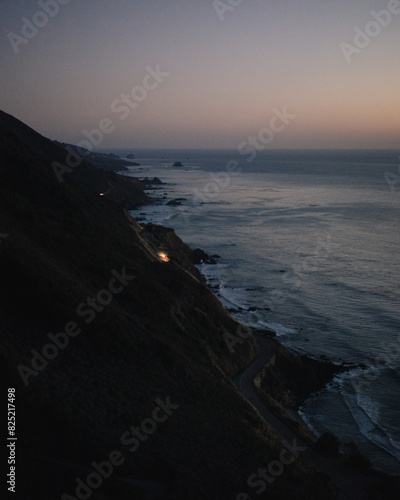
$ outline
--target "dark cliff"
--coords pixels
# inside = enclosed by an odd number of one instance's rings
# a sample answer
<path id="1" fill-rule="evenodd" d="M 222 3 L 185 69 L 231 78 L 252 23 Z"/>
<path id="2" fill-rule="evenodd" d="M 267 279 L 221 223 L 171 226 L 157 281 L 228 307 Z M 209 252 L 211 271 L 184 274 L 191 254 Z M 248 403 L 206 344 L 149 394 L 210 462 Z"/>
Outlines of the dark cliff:
<path id="1" fill-rule="evenodd" d="M 198 499 L 235 499 L 241 491 L 256 494 L 247 484 L 249 476 L 278 456 L 282 449 L 281 440 L 263 422 L 257 413 L 238 393 L 231 381 L 232 376 L 249 364 L 258 351 L 254 339 L 250 337 L 231 354 L 223 338 L 225 332 L 236 333 L 239 327 L 205 285 L 189 259 L 190 251 L 171 230 L 140 227 L 125 210 L 127 200 L 98 195 L 106 176 L 116 174 L 101 171 L 83 162 L 59 182 L 51 162 L 65 162 L 66 151 L 8 115 L 0 112 L 0 278 L 1 343 L 0 358 L 3 385 L 16 388 L 19 498 L 60 499 L 64 493 L 76 498 L 76 477 L 85 481 L 94 463 L 108 460 L 111 452 L 119 449 L 125 460 L 90 496 L 94 499 L 149 498 L 160 487 L 165 498 Z M 336 498 L 325 479 L 298 458 L 259 498 Z M 141 187 L 134 185 L 129 204 L 141 204 L 145 199 Z M 142 439 L 127 438 L 132 427 L 151 429 Z M 160 401 L 166 406 L 165 419 L 154 420 Z M 158 254 L 167 251 L 170 262 L 164 262 Z M 168 400 L 173 406 L 168 415 Z"/>

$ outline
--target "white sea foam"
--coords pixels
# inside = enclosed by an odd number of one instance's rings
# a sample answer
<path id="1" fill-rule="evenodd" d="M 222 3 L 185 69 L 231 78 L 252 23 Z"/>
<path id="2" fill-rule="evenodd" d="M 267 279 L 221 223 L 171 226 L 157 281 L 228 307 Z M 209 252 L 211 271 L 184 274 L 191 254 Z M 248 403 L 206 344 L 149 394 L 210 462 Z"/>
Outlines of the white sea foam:
<path id="1" fill-rule="evenodd" d="M 204 262 L 196 266 L 202 274 L 206 279 L 207 281 L 209 280 L 218 281 L 219 283 L 220 278 L 220 274 L 221 270 L 225 269 L 230 267 L 229 264 L 223 263 L 209 264 Z"/>
<path id="2" fill-rule="evenodd" d="M 278 337 L 282 337 L 298 333 L 297 330 L 293 329 L 277 323 L 269 323 L 261 321 L 258 322 L 259 325 L 264 327 L 275 332 Z"/>
<path id="3" fill-rule="evenodd" d="M 356 366 L 358 367 L 351 368 L 347 371 L 336 374 L 331 382 L 327 386 L 328 390 L 332 386 L 337 387 L 339 384 L 340 386 L 346 381 L 351 381 L 352 379 L 356 379 L 360 377 L 364 377 L 369 370 L 369 368 L 365 368 L 360 366 Z"/>
<path id="4" fill-rule="evenodd" d="M 237 288 L 227 287 L 221 283 L 219 290 L 222 298 L 228 303 L 232 305 L 237 309 L 245 309 L 249 307 L 245 300 L 245 289 L 241 288 Z"/>
<path id="5" fill-rule="evenodd" d="M 313 425 L 310 418 L 308 416 L 302 409 L 303 407 L 298 409 L 298 414 L 311 432 L 317 437 L 318 437 L 322 434 L 321 433 L 317 431 L 317 430 Z"/>
<path id="6" fill-rule="evenodd" d="M 377 446 L 383 449 L 398 460 L 400 460 L 400 449 L 393 446 L 391 436 L 379 425 L 380 409 L 379 404 L 368 396 L 351 393 L 344 393 L 344 400 L 352 415 L 362 435 L 371 442 Z"/>

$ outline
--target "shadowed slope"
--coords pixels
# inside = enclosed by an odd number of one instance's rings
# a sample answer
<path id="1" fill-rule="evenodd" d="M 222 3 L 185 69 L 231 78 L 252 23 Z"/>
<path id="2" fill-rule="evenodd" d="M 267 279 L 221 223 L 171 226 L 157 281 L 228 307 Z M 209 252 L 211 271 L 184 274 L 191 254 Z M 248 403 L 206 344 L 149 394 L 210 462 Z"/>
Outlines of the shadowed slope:
<path id="1" fill-rule="evenodd" d="M 0 232 L 9 235 L 2 243 L 0 258 L 1 365 L 2 377 L 8 387 L 16 387 L 18 416 L 19 498 L 60 498 L 64 491 L 74 496 L 76 476 L 84 479 L 92 461 L 104 461 L 114 449 L 124 452 L 125 462 L 92 498 L 114 499 L 147 498 L 136 479 L 149 480 L 167 485 L 169 498 L 196 499 L 231 499 L 246 488 L 249 475 L 276 457 L 282 449 L 281 441 L 263 422 L 254 409 L 245 402 L 231 382 L 231 377 L 250 363 L 258 351 L 254 338 L 246 339 L 231 355 L 223 338 L 225 332 L 236 333 L 238 326 L 205 285 L 188 260 L 190 249 L 168 231 L 159 231 L 151 244 L 142 229 L 119 204 L 98 195 L 97 170 L 83 164 L 59 183 L 51 167 L 53 155 L 59 159 L 66 153 L 13 118 L 0 112 Z M 298 458 L 268 490 L 268 498 L 309 498 L 306 493 L 313 489 L 312 498 L 336 498 L 326 481 Z M 159 398 L 180 406 L 132 453 L 120 443 L 122 434 L 151 416 Z M 41 353 L 49 341 L 48 333 L 64 332 L 72 321 L 80 331 L 41 371 L 25 377 L 26 386 L 17 370 L 18 366 L 32 367 L 32 348 Z M 169 263 L 160 261 L 154 241 L 162 245 L 163 233 L 172 255 Z M 126 283 L 118 293 L 98 293 L 110 289 L 110 280 L 117 275 Z M 95 297 L 97 306 L 88 307 L 88 298 Z M 137 478 L 130 483 L 119 481 L 118 477 Z"/>

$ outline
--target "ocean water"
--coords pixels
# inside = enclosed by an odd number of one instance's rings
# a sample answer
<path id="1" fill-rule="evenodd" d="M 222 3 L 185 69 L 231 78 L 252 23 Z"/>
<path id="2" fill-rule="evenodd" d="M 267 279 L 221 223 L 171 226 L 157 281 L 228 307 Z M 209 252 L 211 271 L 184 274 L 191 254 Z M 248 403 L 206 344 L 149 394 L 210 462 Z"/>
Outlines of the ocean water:
<path id="1" fill-rule="evenodd" d="M 139 209 L 132 215 L 174 228 L 179 236 L 193 248 L 200 247 L 208 253 L 221 255 L 217 265 L 202 265 L 201 269 L 223 303 L 234 311 L 234 316 L 244 323 L 261 329 L 267 327 L 275 331 L 281 342 L 296 352 L 354 366 L 348 372 L 335 378 L 324 391 L 311 397 L 301 409 L 301 416 L 316 434 L 332 430 L 343 443 L 355 442 L 361 451 L 369 457 L 375 467 L 393 474 L 400 474 L 400 267 L 398 262 L 400 203 L 399 151 L 260 151 L 251 162 L 232 151 L 136 151 L 136 159 L 142 166 L 131 168 L 128 174 L 140 177 L 158 177 L 168 184 L 148 193 L 160 200 L 158 205 Z M 174 198 L 184 198 L 181 206 L 166 206 L 166 202 Z M 172 167 L 174 161 L 181 161 L 185 167 Z M 113 151 L 123 156 L 129 152 Z"/>

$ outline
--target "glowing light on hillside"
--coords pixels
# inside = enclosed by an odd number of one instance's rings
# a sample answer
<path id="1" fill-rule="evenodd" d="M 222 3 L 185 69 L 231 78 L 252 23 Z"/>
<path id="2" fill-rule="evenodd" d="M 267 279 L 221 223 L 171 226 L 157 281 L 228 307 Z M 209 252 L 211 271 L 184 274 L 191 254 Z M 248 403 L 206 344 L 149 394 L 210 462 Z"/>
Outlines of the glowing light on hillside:
<path id="1" fill-rule="evenodd" d="M 100 196 L 104 196 L 111 192 L 115 187 L 116 186 L 113 186 L 105 192 L 104 193 L 100 193 Z"/>
<path id="2" fill-rule="evenodd" d="M 159 252 L 158 254 L 160 258 L 163 262 L 169 262 L 170 260 L 166 254 L 162 252 Z"/>

